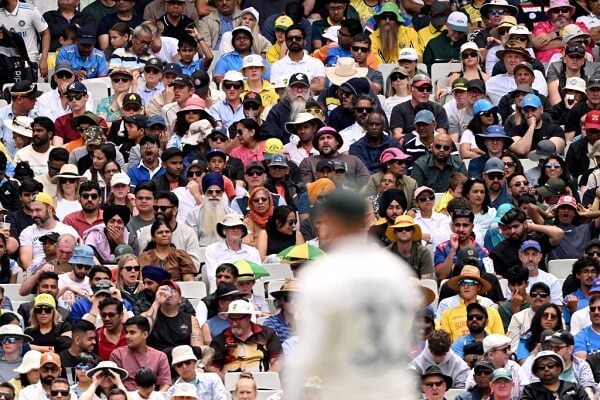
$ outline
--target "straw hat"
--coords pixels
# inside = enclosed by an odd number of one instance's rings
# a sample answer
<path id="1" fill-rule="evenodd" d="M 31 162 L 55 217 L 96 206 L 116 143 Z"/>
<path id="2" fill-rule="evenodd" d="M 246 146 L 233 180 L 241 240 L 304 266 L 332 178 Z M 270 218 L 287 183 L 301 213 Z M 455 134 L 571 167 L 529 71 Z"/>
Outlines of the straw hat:
<path id="1" fill-rule="evenodd" d="M 386 234 L 387 237 L 394 237 L 394 241 L 395 239 L 394 231 L 396 228 L 413 227 L 412 240 L 417 241 L 421 240 L 422 236 L 422 232 L 420 226 L 415 222 L 413 218 L 408 215 L 401 215 L 395 218 L 394 225 L 390 225 L 387 229 Z"/>
<path id="2" fill-rule="evenodd" d="M 491 284 L 481 277 L 480 271 L 478 267 L 470 265 L 465 265 L 462 270 L 460 275 L 450 278 L 447 283 L 448 287 L 456 291 L 460 290 L 459 289 L 459 282 L 464 279 L 472 279 L 478 281 L 481 287 L 480 292 L 487 293 L 491 288 Z"/>
<path id="3" fill-rule="evenodd" d="M 79 175 L 77 166 L 73 164 L 64 164 L 61 168 L 58 174 L 52 177 L 50 181 L 54 184 L 57 184 L 60 178 L 73 179 L 78 179 L 82 182 L 88 179 L 80 175 Z"/>
<path id="4" fill-rule="evenodd" d="M 351 78 L 355 78 L 366 77 L 369 68 L 363 67 L 357 67 L 356 62 L 353 58 L 349 57 L 340 57 L 334 67 L 325 67 L 325 73 L 328 79 L 335 85 L 340 86 Z"/>
<path id="5" fill-rule="evenodd" d="M 295 293 L 299 291 L 298 285 L 296 279 L 291 278 L 293 279 L 286 279 L 280 289 L 281 290 L 271 292 L 272 296 L 277 299 L 289 293 Z"/>

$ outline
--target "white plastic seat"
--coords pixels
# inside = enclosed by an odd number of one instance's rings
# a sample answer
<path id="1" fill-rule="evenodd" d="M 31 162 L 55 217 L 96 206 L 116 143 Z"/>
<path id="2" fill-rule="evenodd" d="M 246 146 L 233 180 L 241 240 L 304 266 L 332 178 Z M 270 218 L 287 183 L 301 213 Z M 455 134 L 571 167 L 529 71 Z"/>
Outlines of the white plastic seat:
<path id="1" fill-rule="evenodd" d="M 207 294 L 206 288 L 204 282 L 198 281 L 181 281 L 177 282 L 181 289 L 181 293 L 182 297 L 196 299 L 200 299 L 204 298 Z"/>
<path id="2" fill-rule="evenodd" d="M 552 274 L 559 279 L 566 279 L 570 275 L 572 268 L 573 264 L 577 259 L 556 259 L 548 262 L 548 272 Z"/>
<path id="3" fill-rule="evenodd" d="M 108 97 L 110 92 L 109 90 L 109 86 L 106 85 L 105 81 L 99 78 L 91 79 L 80 81 L 87 87 L 88 93 L 91 97 L 93 101 L 94 107 L 104 98 Z"/>
<path id="4" fill-rule="evenodd" d="M 282 279 L 293 278 L 293 275 L 290 264 L 278 263 L 280 264 L 262 264 L 262 267 L 268 271 L 270 275 L 265 278 L 271 280 L 274 279 Z"/>
<path id="5" fill-rule="evenodd" d="M 4 107 L 8 104 L 6 100 L 2 99 L 0 99 L 0 108 Z"/>
<path id="6" fill-rule="evenodd" d="M 519 160 L 521 163 L 523 167 L 523 170 L 526 171 L 532 168 L 537 167 L 538 163 L 537 161 L 533 161 L 527 158 L 520 158 Z"/>
<path id="7" fill-rule="evenodd" d="M 280 378 L 278 373 L 274 372 L 252 372 L 258 390 L 265 390 L 274 391 L 281 390 L 281 383 Z M 239 378 L 240 372 L 230 372 L 225 374 L 224 380 L 224 384 L 227 391 L 231 391 L 235 390 L 235 387 Z"/>
<path id="8" fill-rule="evenodd" d="M 33 295 L 21 296 L 19 293 L 19 289 L 21 286 L 21 284 L 2 284 L 0 286 L 4 288 L 4 296 L 9 298 L 12 302 L 16 301 L 20 301 L 27 302 L 33 299 L 34 297 Z"/>
<path id="9" fill-rule="evenodd" d="M 274 298 L 271 294 L 272 292 L 280 290 L 281 286 L 283 285 L 284 281 L 283 279 L 273 279 L 275 280 L 271 280 L 265 281 L 266 289 L 266 293 L 265 293 L 268 297 L 269 298 Z"/>
<path id="10" fill-rule="evenodd" d="M 445 393 L 444 398 L 444 399 L 449 400 L 453 400 L 460 394 L 465 392 L 465 389 L 450 389 Z"/>
<path id="11" fill-rule="evenodd" d="M 471 160 L 472 159 L 464 159 L 462 160 L 464 164 L 466 169 L 468 170 L 469 164 Z"/>
<path id="12" fill-rule="evenodd" d="M 434 193 L 435 197 L 435 203 L 433 204 L 437 205 L 439 201 L 444 194 L 445 193 Z"/>
<path id="13" fill-rule="evenodd" d="M 438 88 L 447 86 L 447 79 L 448 75 L 452 72 L 457 72 L 461 71 L 462 67 L 462 63 L 435 63 L 431 65 L 431 77 L 433 85 L 434 93 L 436 92 Z"/>

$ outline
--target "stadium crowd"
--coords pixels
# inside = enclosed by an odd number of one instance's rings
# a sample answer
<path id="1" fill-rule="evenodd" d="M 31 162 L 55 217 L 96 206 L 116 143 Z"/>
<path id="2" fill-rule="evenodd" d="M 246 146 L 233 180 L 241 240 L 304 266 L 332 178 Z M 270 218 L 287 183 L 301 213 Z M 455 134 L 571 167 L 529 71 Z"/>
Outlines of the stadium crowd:
<path id="1" fill-rule="evenodd" d="M 409 309 L 412 337 L 395 338 L 410 345 L 400 374 L 414 383 L 414 399 L 600 399 L 600 52 L 600 2 L 593 0 L 137 0 L 0 0 L 0 218 L 0 400 L 74 399 L 275 400 L 288 397 L 279 375 L 300 356 L 302 315 L 318 311 L 296 307 L 304 270 L 336 261 L 336 246 L 354 235 L 365 255 L 386 253 L 393 266 L 410 272 L 414 278 L 403 283 L 423 295 L 417 311 Z M 382 365 L 396 355 L 383 349 L 395 320 L 376 307 L 387 298 L 383 290 L 366 308 L 369 320 L 364 352 L 358 351 L 354 360 Z M 326 398 L 324 387 L 335 380 L 316 374 L 302 382 L 304 400 Z M 376 256 L 367 273 L 379 275 Z M 357 330 L 368 323 L 357 317 Z"/>

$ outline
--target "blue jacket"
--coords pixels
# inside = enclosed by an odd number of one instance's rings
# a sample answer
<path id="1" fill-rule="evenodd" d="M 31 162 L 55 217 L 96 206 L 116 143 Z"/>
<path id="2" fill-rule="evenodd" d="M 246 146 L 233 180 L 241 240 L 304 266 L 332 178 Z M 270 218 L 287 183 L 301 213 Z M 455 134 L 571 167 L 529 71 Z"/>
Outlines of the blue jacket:
<path id="1" fill-rule="evenodd" d="M 84 315 L 90 311 L 92 307 L 92 301 L 87 298 L 81 298 L 74 303 L 71 310 L 71 320 L 73 324 L 82 319 Z M 132 305 L 128 300 L 124 299 L 123 301 L 126 311 L 132 311 Z"/>
<path id="2" fill-rule="evenodd" d="M 403 148 L 402 147 L 398 140 L 387 135 L 383 135 L 383 140 L 380 145 L 375 147 L 369 144 L 365 135 L 361 139 L 350 145 L 349 154 L 356 156 L 365 164 L 371 174 L 377 173 L 382 171 L 382 167 L 379 162 L 379 158 L 382 152 L 388 148 L 394 147 L 399 149 Z"/>

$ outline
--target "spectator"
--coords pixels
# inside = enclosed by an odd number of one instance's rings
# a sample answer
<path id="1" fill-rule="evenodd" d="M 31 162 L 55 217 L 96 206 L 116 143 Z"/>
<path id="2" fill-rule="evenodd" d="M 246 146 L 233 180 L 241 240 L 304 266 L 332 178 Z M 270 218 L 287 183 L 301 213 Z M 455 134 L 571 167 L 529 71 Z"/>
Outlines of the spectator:
<path id="1" fill-rule="evenodd" d="M 485 329 L 488 323 L 488 315 L 486 307 L 478 303 L 472 303 L 467 306 L 467 315 L 466 320 L 469 333 L 462 336 L 453 342 L 451 348 L 453 352 L 462 358 L 470 365 L 475 365 L 473 368 L 475 369 L 477 360 L 483 359 L 483 350 L 482 341 L 488 334 Z"/>
<path id="2" fill-rule="evenodd" d="M 61 359 L 61 363 L 68 381 L 75 384 L 79 378 L 78 369 L 79 369 L 82 356 L 86 356 L 90 357 L 93 353 L 96 342 L 96 328 L 94 324 L 86 320 L 81 320 L 72 325 L 72 340 L 69 348 L 62 351 L 59 355 Z"/>
<path id="3" fill-rule="evenodd" d="M 532 373 L 540 379 L 540 382 L 534 382 L 524 387 L 521 398 L 525 400 L 546 398 L 556 392 L 558 396 L 563 396 L 568 392 L 573 399 L 577 399 L 584 400 L 590 398 L 583 386 L 574 383 L 561 380 L 559 377 L 565 368 L 563 358 L 552 351 L 541 351 L 535 357 L 532 366 Z"/>
<path id="4" fill-rule="evenodd" d="M 401 215 L 395 218 L 394 224 L 388 227 L 386 236 L 392 236 L 395 240 L 387 248 L 400 257 L 411 266 L 419 279 L 431 279 L 433 276 L 433 255 L 429 249 L 421 245 L 422 234 L 420 226 L 409 216 L 405 215 Z"/>
<path id="5" fill-rule="evenodd" d="M 134 9 L 135 4 L 135 0 L 125 0 L 119 4 L 115 4 L 115 12 L 111 12 L 104 16 L 98 20 L 98 42 L 100 50 L 105 50 L 109 44 L 109 30 L 117 23 L 122 22 L 127 24 L 130 29 L 134 29 L 140 25 L 143 21 L 142 16 L 137 13 Z M 144 40 L 150 41 L 150 39 L 145 38 Z"/>
<path id="6" fill-rule="evenodd" d="M 40 294 L 35 297 L 34 302 L 33 314 L 31 315 L 29 327 L 25 329 L 26 334 L 33 338 L 30 345 L 33 350 L 37 350 L 41 352 L 54 352 L 59 353 L 70 347 L 71 341 L 71 323 L 62 320 L 56 309 L 56 301 L 52 295 L 48 294 Z"/>
<path id="7" fill-rule="evenodd" d="M 12 123 L 8 125 L 5 122 L 0 128 L 0 134 L 6 147 L 3 152 L 12 157 L 16 154 L 17 148 L 13 136 L 13 132 L 12 127 L 19 128 L 19 124 L 22 120 L 21 118 L 17 119 L 17 117 L 32 117 L 24 122 L 25 127 L 30 128 L 30 122 L 35 115 L 34 109 L 37 99 L 43 93 L 37 90 L 37 86 L 30 81 L 22 80 L 13 85 L 10 90 L 11 103 L 1 108 L 0 109 L 0 119 L 4 121 L 11 121 Z"/>
<path id="8" fill-rule="evenodd" d="M 432 365 L 427 368 L 421 375 L 421 390 L 423 394 L 423 399 L 430 400 L 438 398 L 443 398 L 444 395 L 454 383 L 452 378 L 444 374 L 438 366 Z M 434 381 L 431 377 L 441 377 L 443 381 Z"/>
<path id="9" fill-rule="evenodd" d="M 511 295 L 509 299 L 502 303 L 498 309 L 503 322 L 504 330 L 508 332 L 509 325 L 514 315 L 522 311 L 531 307 L 527 293 L 529 276 L 529 272 L 524 266 L 516 265 L 507 271 L 506 277 Z"/>
<path id="10" fill-rule="evenodd" d="M 544 304 L 536 311 L 531 321 L 531 326 L 528 332 L 521 337 L 516 355 L 516 360 L 522 364 L 527 357 L 539 351 L 544 340 L 546 331 L 558 331 L 563 329 L 562 315 L 561 310 L 556 304 Z"/>
<path id="11" fill-rule="evenodd" d="M 13 367 L 19 366 L 24 360 L 21 353 L 25 344 L 33 341 L 34 339 L 29 334 L 24 334 L 22 329 L 20 326 L 12 324 L 8 324 L 0 327 L 0 337 L 2 352 L 3 354 L 0 360 L 0 367 L 2 367 L 2 372 L 0 372 L 0 377 L 4 383 L 5 382 L 19 377 L 19 370 L 23 368 L 14 369 Z"/>
<path id="12" fill-rule="evenodd" d="M 216 374 L 199 372 L 196 367 L 198 360 L 192 348 L 187 345 L 182 345 L 174 348 L 172 354 L 172 366 L 177 373 L 177 378 L 173 383 L 167 394 L 173 397 L 177 391 L 181 384 L 190 385 L 196 390 L 198 398 L 209 400 L 226 400 L 226 391 L 222 382 Z"/>
<path id="13" fill-rule="evenodd" d="M 50 351 L 44 353 L 41 358 L 40 365 L 40 380 L 36 383 L 23 388 L 19 394 L 19 399 L 24 400 L 36 400 L 40 398 L 49 398 L 51 387 L 54 380 L 59 379 L 61 372 L 61 364 L 60 357 L 55 353 Z M 76 400 L 72 394 L 69 399 Z"/>
<path id="14" fill-rule="evenodd" d="M 57 53 L 56 61 L 58 66 L 61 61 L 69 61 L 73 69 L 73 73 L 78 80 L 97 78 L 106 76 L 108 73 L 107 60 L 103 52 L 93 47 L 97 39 L 95 31 L 95 27 L 83 26 L 78 30 L 75 44 L 70 44 L 59 49 L 53 48 Z M 51 25 L 51 29 L 55 29 L 55 26 Z M 91 19 L 92 20 L 95 26 L 95 20 Z M 70 23 L 75 23 L 72 19 Z"/>
<path id="15" fill-rule="evenodd" d="M 415 49 L 420 56 L 424 52 L 419 39 L 417 33 L 413 28 L 405 26 L 404 18 L 400 14 L 399 8 L 395 3 L 383 4 L 377 13 L 373 15 L 376 23 L 376 29 L 371 33 L 372 49 L 373 52 L 381 63 L 394 63 L 399 57 L 399 52 L 402 47 L 410 47 Z"/>
<path id="16" fill-rule="evenodd" d="M 227 0 L 216 4 L 215 2 L 216 10 L 202 18 L 197 27 L 202 38 L 204 38 L 208 47 L 214 50 L 218 50 L 224 33 L 232 31 L 234 27 L 234 23 L 240 16 L 240 11 L 236 2 L 232 0 Z"/>
<path id="17" fill-rule="evenodd" d="M 576 290 L 568 294 L 563 300 L 563 316 L 566 324 L 569 325 L 573 313 L 586 307 L 589 305 L 589 298 L 592 294 L 591 291 L 598 276 L 600 267 L 596 258 L 585 256 L 580 258 L 573 264 L 570 278 L 571 282 L 576 280 L 579 286 Z"/>
<path id="18" fill-rule="evenodd" d="M 388 120 L 390 120 L 392 111 L 395 106 L 411 99 L 411 89 L 408 72 L 404 67 L 395 67 L 387 78 L 385 85 L 385 99 L 382 105 L 383 110 L 385 113 Z"/>
<path id="19" fill-rule="evenodd" d="M 436 62 L 448 62 L 457 61 L 462 58 L 463 52 L 463 46 L 466 42 L 469 30 L 468 23 L 468 18 L 463 12 L 457 11 L 453 11 L 448 17 L 446 25 L 446 33 L 442 32 L 439 36 L 429 41 L 423 52 L 423 61 L 426 65 L 430 65 Z M 462 61 L 463 73 L 464 71 L 466 62 Z"/>

